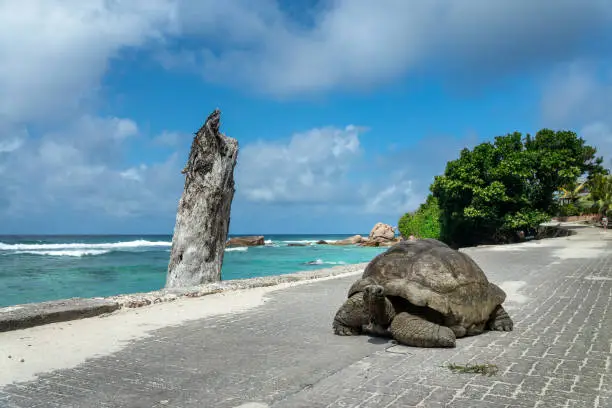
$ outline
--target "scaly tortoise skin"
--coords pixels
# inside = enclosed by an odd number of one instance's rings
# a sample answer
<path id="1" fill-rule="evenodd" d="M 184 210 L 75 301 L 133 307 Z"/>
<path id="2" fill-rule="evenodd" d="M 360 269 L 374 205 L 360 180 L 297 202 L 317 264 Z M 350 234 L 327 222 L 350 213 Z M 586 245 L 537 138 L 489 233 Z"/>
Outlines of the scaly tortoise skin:
<path id="1" fill-rule="evenodd" d="M 434 238 L 411 241 L 402 241 L 374 258 L 367 266 L 361 278 L 349 288 L 348 298 L 335 315 L 332 327 L 336 335 L 355 335 L 366 334 L 392 337 L 401 344 L 420 347 L 454 347 L 457 338 L 479 334 L 486 330 L 509 331 L 513 330 L 513 321 L 501 305 L 507 296 L 503 290 L 489 281 L 480 267 L 468 255 L 453 249 Z"/>

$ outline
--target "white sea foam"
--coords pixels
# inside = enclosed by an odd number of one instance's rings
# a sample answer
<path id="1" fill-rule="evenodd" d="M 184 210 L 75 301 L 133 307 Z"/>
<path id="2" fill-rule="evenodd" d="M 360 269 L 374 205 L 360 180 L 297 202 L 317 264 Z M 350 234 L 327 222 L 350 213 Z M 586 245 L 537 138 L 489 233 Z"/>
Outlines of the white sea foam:
<path id="1" fill-rule="evenodd" d="M 321 259 L 316 259 L 315 261 L 311 261 L 307 263 L 310 265 L 344 265 L 347 263 L 343 261 L 325 261 Z"/>
<path id="2" fill-rule="evenodd" d="M 16 251 L 11 253 L 16 254 L 30 254 L 34 255 L 57 256 L 65 256 L 76 257 L 89 256 L 100 255 L 105 254 L 111 252 L 110 250 L 97 250 L 66 250 L 44 251 Z"/>
<path id="3" fill-rule="evenodd" d="M 278 241 L 284 244 L 315 244 L 320 240 L 285 240 L 281 241 Z M 333 243 L 337 241 L 338 240 L 323 240 L 328 243 Z"/>
<path id="4" fill-rule="evenodd" d="M 72 250 L 108 250 L 125 249 L 145 247 L 170 247 L 172 242 L 158 241 L 136 240 L 134 241 L 107 243 L 68 243 L 46 244 L 10 244 L 0 243 L 0 251 L 27 251 Z"/>
<path id="5" fill-rule="evenodd" d="M 248 247 L 231 247 L 225 249 L 225 252 L 244 252 L 248 251 Z"/>

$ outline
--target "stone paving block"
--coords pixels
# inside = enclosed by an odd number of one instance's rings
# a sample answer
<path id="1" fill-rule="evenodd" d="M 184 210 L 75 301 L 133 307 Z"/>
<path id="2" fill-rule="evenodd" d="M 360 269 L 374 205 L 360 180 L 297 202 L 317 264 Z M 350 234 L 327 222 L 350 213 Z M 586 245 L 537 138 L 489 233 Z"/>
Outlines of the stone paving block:
<path id="1" fill-rule="evenodd" d="M 507 404 L 500 402 L 475 400 L 470 398 L 456 398 L 447 406 L 457 408 L 489 408 L 487 407 L 496 408 L 506 408 Z"/>
<path id="2" fill-rule="evenodd" d="M 519 391 L 518 385 L 507 384 L 498 382 L 493 385 L 489 392 L 494 395 L 506 397 L 511 397 Z"/>
<path id="3" fill-rule="evenodd" d="M 443 387 L 437 387 L 428 397 L 423 400 L 423 405 L 427 407 L 434 403 L 442 403 L 446 404 L 453 400 L 459 391 L 460 390 L 456 390 Z"/>
<path id="4" fill-rule="evenodd" d="M 477 386 L 471 385 L 467 385 L 457 394 L 457 398 L 466 398 L 472 400 L 481 400 L 484 396 L 489 391 L 489 387 Z"/>
<path id="5" fill-rule="evenodd" d="M 496 380 L 504 383 L 518 386 L 519 385 L 524 381 L 524 374 L 519 373 L 509 372 L 496 377 Z"/>
<path id="6" fill-rule="evenodd" d="M 397 395 L 375 394 L 369 397 L 363 402 L 359 403 L 359 408 L 378 408 L 387 406 L 393 402 L 397 399 Z"/>
<path id="7" fill-rule="evenodd" d="M 528 399 L 523 398 L 507 397 L 498 395 L 488 394 L 484 396 L 482 401 L 487 403 L 496 404 L 503 406 L 511 407 L 524 408 L 530 408 L 535 406 L 535 402 Z"/>
<path id="8" fill-rule="evenodd" d="M 348 397 L 344 396 L 339 398 L 335 401 L 327 406 L 327 408 L 353 408 L 359 406 L 359 404 L 363 401 L 361 398 L 353 397 Z"/>
<path id="9" fill-rule="evenodd" d="M 428 386 L 420 385 L 416 385 L 400 395 L 394 403 L 398 406 L 416 406 L 420 403 L 425 400 L 436 391 L 437 387 Z"/>
<path id="10" fill-rule="evenodd" d="M 524 381 L 519 385 L 520 392 L 528 394 L 534 394 L 543 395 L 546 389 L 550 383 L 551 379 L 547 377 L 531 376 L 525 376 Z"/>
<path id="11" fill-rule="evenodd" d="M 583 401 L 573 400 L 569 400 L 568 404 L 565 406 L 568 408 L 588 408 L 593 407 L 593 405 L 589 403 Z"/>
<path id="12" fill-rule="evenodd" d="M 489 388 L 493 386 L 494 384 L 500 377 L 499 375 L 472 374 L 469 378 L 467 374 L 463 374 L 467 380 L 466 384 L 485 387 Z"/>

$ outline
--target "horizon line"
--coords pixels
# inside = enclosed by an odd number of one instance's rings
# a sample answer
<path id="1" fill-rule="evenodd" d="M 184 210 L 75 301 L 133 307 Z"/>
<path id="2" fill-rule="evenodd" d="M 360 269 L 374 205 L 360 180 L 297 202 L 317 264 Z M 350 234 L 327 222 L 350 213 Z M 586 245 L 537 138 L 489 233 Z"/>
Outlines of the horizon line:
<path id="1" fill-rule="evenodd" d="M 10 233 L 6 234 L 0 233 L 0 237 L 30 236 L 35 236 L 39 237 L 48 236 L 122 236 L 143 236 L 150 235 L 148 236 L 161 235 L 175 235 L 172 233 L 41 233 Z M 336 232 L 332 233 L 328 232 L 320 232 L 316 233 L 229 233 L 228 236 L 236 235 L 245 236 L 255 236 L 278 235 L 363 235 L 369 235 L 369 233 L 344 233 Z"/>

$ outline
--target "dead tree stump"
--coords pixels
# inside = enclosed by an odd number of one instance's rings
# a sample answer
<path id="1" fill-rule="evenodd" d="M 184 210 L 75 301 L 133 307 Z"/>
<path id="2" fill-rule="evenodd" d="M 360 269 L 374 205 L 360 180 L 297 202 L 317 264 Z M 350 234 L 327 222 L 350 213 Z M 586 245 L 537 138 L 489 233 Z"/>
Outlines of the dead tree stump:
<path id="1" fill-rule="evenodd" d="M 234 183 L 234 170 L 238 153 L 238 141 L 219 132 L 220 112 L 217 108 L 209 117 L 204 124 L 197 132 L 193 140 L 187 164 L 182 172 L 185 176 L 184 190 L 178 206 L 166 283 L 166 287 L 187 287 L 220 280 L 225 247 L 230 223 L 230 210 L 235 190 Z"/>

